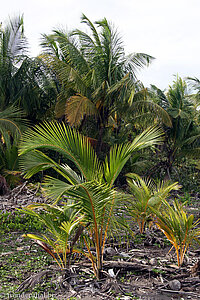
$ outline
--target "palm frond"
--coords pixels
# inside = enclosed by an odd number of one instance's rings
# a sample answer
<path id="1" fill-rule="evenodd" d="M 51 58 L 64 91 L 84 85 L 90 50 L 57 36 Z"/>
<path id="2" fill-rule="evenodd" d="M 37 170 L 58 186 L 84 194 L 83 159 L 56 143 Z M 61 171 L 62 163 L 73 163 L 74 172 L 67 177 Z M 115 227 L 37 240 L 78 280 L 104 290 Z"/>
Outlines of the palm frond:
<path id="1" fill-rule="evenodd" d="M 156 214 L 157 218 L 156 220 L 156 224 L 160 230 L 164 233 L 167 238 L 176 250 L 178 266 L 180 267 L 183 263 L 185 254 L 189 247 L 194 241 L 198 241 L 200 236 L 200 232 L 198 227 L 200 220 L 198 220 L 194 223 L 194 215 L 187 216 L 187 214 L 183 208 L 184 203 L 180 204 L 176 199 L 171 207 L 167 201 L 163 201 L 166 209 L 161 212 L 152 208 L 152 211 Z"/>
<path id="2" fill-rule="evenodd" d="M 147 54 L 143 53 L 134 53 L 130 54 L 126 57 L 124 62 L 125 68 L 127 71 L 128 72 L 133 76 L 134 80 L 138 79 L 137 78 L 136 74 L 138 69 L 142 68 L 149 65 L 155 58 Z"/>
<path id="3" fill-rule="evenodd" d="M 101 178 L 101 168 L 97 156 L 89 142 L 86 138 L 82 136 L 76 131 L 67 127 L 63 124 L 52 122 L 35 126 L 34 128 L 29 130 L 25 133 L 22 141 L 20 150 L 19 154 L 21 155 L 31 151 L 35 149 L 43 149 L 47 148 L 58 152 L 68 159 L 72 161 L 77 167 L 83 176 L 87 180 L 92 180 L 97 177 Z"/>
<path id="4" fill-rule="evenodd" d="M 131 106 L 130 105 L 130 110 L 133 111 L 134 115 L 136 115 L 136 119 L 138 114 L 143 113 L 143 114 L 147 113 L 149 114 L 150 112 L 153 118 L 154 116 L 154 118 L 162 121 L 166 126 L 171 127 L 172 127 L 172 122 L 170 116 L 166 110 L 159 105 L 152 101 L 146 100 L 142 101 L 139 101 L 133 102 Z"/>
<path id="5" fill-rule="evenodd" d="M 81 21 L 82 23 L 86 23 L 89 27 L 91 30 L 93 34 L 93 36 L 95 40 L 97 46 L 101 49 L 101 42 L 97 31 L 95 27 L 91 21 L 85 16 L 87 15 L 82 14 Z"/>
<path id="6" fill-rule="evenodd" d="M 97 111 L 95 106 L 88 98 L 81 95 L 74 95 L 76 96 L 71 96 L 67 101 L 66 103 L 65 114 L 67 120 L 71 126 L 76 126 L 76 127 L 80 125 L 83 118 L 86 114 L 86 116 L 95 115 L 97 114 Z"/>
<path id="7" fill-rule="evenodd" d="M 146 224 L 151 221 L 153 216 L 152 213 L 152 207 L 158 210 L 162 203 L 169 195 L 172 190 L 178 190 L 180 187 L 177 182 L 172 184 L 170 181 L 156 183 L 148 178 L 141 178 L 138 174 L 130 173 L 126 175 L 128 177 L 127 181 L 129 185 L 130 191 L 134 198 L 128 206 L 128 212 L 137 222 L 140 230 L 140 234 L 144 232 Z"/>
<path id="8" fill-rule="evenodd" d="M 157 144 L 157 145 L 162 143 L 163 141 L 163 134 L 160 128 L 152 127 L 146 130 L 135 138 L 133 142 L 131 144 L 119 145 L 115 145 L 110 151 L 109 156 L 107 156 L 105 162 L 104 166 L 104 170 L 106 182 L 112 186 L 127 161 L 135 150 L 136 151 L 143 149 L 147 147 L 152 147 Z"/>
<path id="9" fill-rule="evenodd" d="M 25 119 L 24 114 L 22 110 L 16 107 L 12 106 L 9 107 L 1 111 L 0 112 L 0 131 L 3 137 L 7 131 L 8 132 L 11 134 L 11 135 L 19 138 L 22 134 L 22 132 L 26 127 L 28 123 L 29 122 Z"/>

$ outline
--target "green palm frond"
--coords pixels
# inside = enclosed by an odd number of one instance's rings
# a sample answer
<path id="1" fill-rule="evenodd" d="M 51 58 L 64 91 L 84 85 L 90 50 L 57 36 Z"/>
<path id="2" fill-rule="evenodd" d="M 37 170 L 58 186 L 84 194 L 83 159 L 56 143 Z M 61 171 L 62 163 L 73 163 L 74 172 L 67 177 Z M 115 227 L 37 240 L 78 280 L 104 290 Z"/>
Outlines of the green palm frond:
<path id="1" fill-rule="evenodd" d="M 79 185 L 80 189 L 79 187 L 74 194 L 74 198 L 72 193 L 71 192 L 71 196 L 73 200 L 76 197 L 77 208 L 81 210 L 84 215 L 87 216 L 87 220 L 92 220 L 92 221 L 96 220 L 97 224 L 101 223 L 103 214 L 104 214 L 104 218 L 108 218 L 107 212 L 109 212 L 112 205 L 113 198 L 116 197 L 115 191 L 110 189 L 110 186 L 104 183 L 100 183 L 95 181 L 91 181 L 91 182 L 84 183 Z"/>
<path id="2" fill-rule="evenodd" d="M 131 73 L 134 77 L 135 81 L 137 78 L 136 74 L 138 69 L 145 67 L 143 66 L 148 66 L 155 58 L 147 54 L 143 53 L 131 53 L 133 54 L 129 54 L 125 59 L 125 67 L 127 71 Z"/>
<path id="3" fill-rule="evenodd" d="M 199 159 L 200 157 L 200 147 L 193 147 L 192 149 L 190 148 L 186 148 L 181 150 L 177 156 L 179 157 L 183 157 L 187 156 L 189 158 Z"/>
<path id="4" fill-rule="evenodd" d="M 121 113 L 122 106 L 126 110 L 127 103 L 133 102 L 134 92 L 136 84 L 136 71 L 141 68 L 148 65 L 154 58 L 144 53 L 136 53 L 126 56 L 122 40 L 117 31 L 112 24 L 108 22 L 106 18 L 93 23 L 83 14 L 81 20 L 89 27 L 89 34 L 78 29 L 68 33 L 60 30 L 54 30 L 53 34 L 49 36 L 44 36 L 43 44 L 48 54 L 43 54 L 44 62 L 53 69 L 60 82 L 61 89 L 57 98 L 59 102 L 56 108 L 56 116 L 61 117 L 65 114 L 67 119 L 72 126 L 80 125 L 83 115 L 89 116 L 94 113 L 94 106 L 96 106 L 98 116 L 96 121 L 98 127 L 102 127 L 103 132 L 108 123 L 109 118 L 117 111 Z M 82 98 L 85 97 L 85 101 L 78 101 L 77 94 L 80 94 Z M 86 98 L 90 100 L 94 105 L 92 107 Z M 67 103 L 65 111 L 63 106 Z M 75 106 L 75 111 L 70 109 Z M 80 109 L 79 104 L 82 104 Z M 100 135 L 99 139 L 103 138 Z"/>
<path id="5" fill-rule="evenodd" d="M 87 180 L 92 180 L 97 177 L 101 176 L 101 171 L 100 164 L 96 155 L 92 147 L 87 139 L 79 134 L 78 132 L 67 127 L 62 124 L 54 122 L 49 123 L 45 123 L 42 125 L 38 125 L 33 129 L 28 130 L 24 135 L 19 154 L 21 155 L 26 153 L 34 149 L 48 148 L 56 151 L 63 155 L 68 159 L 72 161 L 77 167 L 83 176 Z"/>
<path id="6" fill-rule="evenodd" d="M 195 241 L 199 242 L 200 232 L 198 227 L 200 220 L 193 222 L 194 216 L 192 215 L 188 216 L 183 207 L 185 203 L 180 204 L 176 199 L 171 207 L 167 201 L 163 201 L 165 208 L 162 212 L 152 208 L 153 212 L 155 213 L 157 218 L 156 220 L 156 224 L 159 228 L 165 235 L 170 242 L 176 250 L 178 266 L 182 265 L 184 260 L 185 254 L 191 244 Z"/>
<path id="7" fill-rule="evenodd" d="M 159 105 L 152 101 L 147 100 L 143 101 L 137 101 L 133 102 L 130 108 L 130 110 L 134 112 L 134 115 L 137 119 L 138 115 L 139 114 L 143 113 L 146 117 L 146 114 L 150 114 L 150 116 L 156 120 L 157 119 L 162 121 L 162 123 L 169 127 L 172 127 L 172 122 L 170 117 L 167 111 Z"/>
<path id="8" fill-rule="evenodd" d="M 81 216 L 79 212 L 72 211 L 70 206 L 66 206 L 62 208 L 48 204 L 33 204 L 19 211 L 28 214 L 37 218 L 40 222 L 44 224 L 47 233 L 41 235 L 29 234 L 25 234 L 24 237 L 32 239 L 48 253 L 51 255 L 61 269 L 68 267 L 70 262 L 70 257 L 73 252 L 77 252 L 80 253 L 80 250 L 74 248 L 75 245 L 73 237 L 75 233 L 76 240 L 80 237 L 81 231 L 78 237 L 76 234 L 80 228 L 80 224 L 83 220 L 83 215 Z"/>
<path id="9" fill-rule="evenodd" d="M 114 189 L 114 183 L 123 167 L 134 151 L 143 149 L 149 146 L 154 147 L 154 145 L 162 143 L 162 131 L 158 128 L 150 128 L 135 138 L 133 142 L 116 146 L 111 150 L 103 165 L 99 162 L 94 150 L 90 144 L 89 139 L 80 135 L 76 130 L 59 123 L 51 122 L 36 126 L 25 133 L 21 143 L 19 153 L 23 158 L 22 165 L 27 178 L 38 172 L 52 167 L 58 173 L 59 177 L 55 178 L 50 176 L 46 176 L 43 184 L 43 188 L 47 196 L 53 200 L 55 205 L 64 195 L 66 201 L 65 205 L 72 207 L 77 211 L 83 215 L 88 227 L 83 238 L 88 251 L 88 255 L 92 263 L 95 275 L 99 278 L 99 275 L 102 268 L 103 258 L 103 251 L 111 220 L 114 222 L 113 214 L 116 203 L 120 203 L 125 196 Z M 45 149 L 53 150 L 61 154 L 65 161 L 70 160 L 75 166 L 75 170 L 78 168 L 79 173 L 71 169 L 67 163 L 59 164 L 42 152 Z M 53 220 L 48 216 L 46 220 L 54 235 L 57 234 L 52 224 Z M 90 252 L 90 243 L 94 244 L 96 251 L 96 257 Z M 62 227 L 69 228 L 66 222 Z M 95 237 L 91 241 L 91 235 Z M 27 157 L 31 155 L 30 159 Z"/>
<path id="10" fill-rule="evenodd" d="M 55 161 L 46 155 L 42 152 L 37 150 L 33 150 L 33 151 L 27 153 L 20 158 L 20 163 L 21 169 L 23 172 L 24 178 L 29 178 L 41 171 L 44 171 L 51 168 L 55 170 L 58 173 L 63 176 L 66 181 L 71 184 L 76 184 L 81 182 L 81 177 L 73 170 L 66 164 L 60 164 Z"/>
<path id="11" fill-rule="evenodd" d="M 150 179 L 142 179 L 139 175 L 132 173 L 125 175 L 128 177 L 127 180 L 130 190 L 130 191 L 133 196 L 133 200 L 129 203 L 128 207 L 128 211 L 131 217 L 133 217 L 137 222 L 139 227 L 140 233 L 144 232 L 146 224 L 152 221 L 153 216 L 152 213 L 152 208 L 157 209 L 161 206 L 162 202 L 167 198 L 172 190 L 178 190 L 180 187 L 176 181 L 176 183 L 172 183 L 169 181 L 164 182 L 156 183 Z"/>
<path id="12" fill-rule="evenodd" d="M 86 16 L 87 15 L 82 14 L 81 21 L 82 23 L 86 23 L 88 25 L 92 32 L 93 36 L 94 39 L 97 46 L 101 49 L 101 43 L 100 38 L 96 29 L 94 25 Z"/>
<path id="13" fill-rule="evenodd" d="M 0 112 L 0 130 L 2 135 L 4 135 L 5 132 L 10 132 L 11 135 L 20 137 L 22 134 L 22 132 L 26 127 L 28 123 L 24 116 L 24 114 L 22 110 L 16 107 L 12 106 L 9 107 L 1 111 Z"/>
<path id="14" fill-rule="evenodd" d="M 133 142 L 129 144 L 121 145 L 115 145 L 110 151 L 109 156 L 107 156 L 105 162 L 104 166 L 104 170 L 106 182 L 112 186 L 125 164 L 128 160 L 134 151 L 136 151 L 147 148 L 148 147 L 152 147 L 157 144 L 161 144 L 163 141 L 163 134 L 160 128 L 152 127 L 146 130 L 135 138 Z"/>
<path id="15" fill-rule="evenodd" d="M 73 198 L 73 195 L 77 193 L 78 184 L 76 185 L 70 184 L 67 182 L 63 180 L 58 179 L 50 176 L 45 176 L 45 178 L 42 185 L 44 192 L 48 199 L 52 199 L 50 200 L 55 204 L 60 200 L 63 195 L 70 195 L 71 198 Z M 75 189 L 75 193 L 74 191 Z"/>

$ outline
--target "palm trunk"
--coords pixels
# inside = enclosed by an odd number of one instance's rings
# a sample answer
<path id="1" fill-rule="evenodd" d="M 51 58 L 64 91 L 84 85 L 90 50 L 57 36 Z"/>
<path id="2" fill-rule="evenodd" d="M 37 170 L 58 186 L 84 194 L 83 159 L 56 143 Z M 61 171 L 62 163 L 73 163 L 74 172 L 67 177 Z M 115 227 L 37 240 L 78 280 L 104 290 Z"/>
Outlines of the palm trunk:
<path id="1" fill-rule="evenodd" d="M 98 138 L 96 151 L 98 156 L 100 156 L 102 151 L 103 137 L 105 130 L 104 126 L 101 126 L 99 130 L 99 134 Z"/>

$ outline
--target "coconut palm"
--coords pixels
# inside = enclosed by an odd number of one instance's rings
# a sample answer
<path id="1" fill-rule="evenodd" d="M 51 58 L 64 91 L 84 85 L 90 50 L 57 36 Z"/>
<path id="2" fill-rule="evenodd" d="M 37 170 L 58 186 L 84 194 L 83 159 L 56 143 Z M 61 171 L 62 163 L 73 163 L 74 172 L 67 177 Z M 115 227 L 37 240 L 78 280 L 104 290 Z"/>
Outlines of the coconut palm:
<path id="1" fill-rule="evenodd" d="M 36 123 L 38 119 L 42 120 L 47 112 L 50 108 L 53 101 L 51 103 L 52 96 L 55 100 L 55 89 L 52 83 L 46 75 L 46 71 L 39 58 L 35 59 L 29 58 L 27 54 L 27 42 L 24 33 L 24 28 L 23 17 L 19 16 L 10 20 L 5 26 L 1 25 L 0 28 L 0 140 L 0 167 L 2 175 L 14 179 L 18 177 L 12 176 L 18 169 L 17 145 L 22 132 L 25 128 L 27 124 L 27 119 L 28 119 Z"/>
<path id="2" fill-rule="evenodd" d="M 71 209 L 65 206 L 64 208 L 50 205 L 51 204 L 46 204 L 32 204 L 23 209 L 19 210 L 22 212 L 35 217 L 44 225 L 46 230 L 46 234 L 39 235 L 35 234 L 23 234 L 24 237 L 32 239 L 50 255 L 55 260 L 61 270 L 62 269 L 69 268 L 70 260 L 72 253 L 80 253 L 80 251 L 74 247 L 76 242 L 81 235 L 76 233 L 82 228 L 80 223 L 83 217 L 78 216 L 78 212 L 73 211 L 72 206 Z M 71 236 L 74 238 L 70 240 Z"/>
<path id="3" fill-rule="evenodd" d="M 67 201 L 73 204 L 75 209 L 81 213 L 88 224 L 87 230 L 84 239 L 90 259 L 92 263 L 95 275 L 99 278 L 103 262 L 103 251 L 113 211 L 114 206 L 118 201 L 122 199 L 123 195 L 117 191 L 114 187 L 115 182 L 122 169 L 131 156 L 133 152 L 162 142 L 162 135 L 160 130 L 156 128 L 149 128 L 141 134 L 136 137 L 132 143 L 117 145 L 113 147 L 103 163 L 100 162 L 87 137 L 82 136 L 76 131 L 67 127 L 63 124 L 50 122 L 52 123 L 45 123 L 27 131 L 23 138 L 20 148 L 20 154 L 22 157 L 21 163 L 25 178 L 29 178 L 40 171 L 52 168 L 58 173 L 58 177 L 46 176 L 44 180 L 43 187 L 46 194 L 55 204 L 59 202 L 62 197 L 67 197 Z M 57 162 L 45 153 L 45 149 L 49 149 L 58 152 L 62 157 L 62 163 Z M 90 252 L 90 246 L 93 241 L 96 249 L 96 257 Z"/>
<path id="4" fill-rule="evenodd" d="M 0 30 L 0 111 L 2 111 L 13 105 L 22 109 L 26 114 L 27 118 L 35 122 L 39 119 L 42 120 L 44 115 L 51 105 L 56 93 L 54 84 L 46 74 L 44 66 L 39 58 L 34 59 L 29 57 L 27 53 L 28 44 L 24 34 L 24 28 L 23 17 L 19 16 L 10 20 L 5 26 L 1 25 Z"/>
<path id="5" fill-rule="evenodd" d="M 198 158 L 200 151 L 200 129 L 199 124 L 194 121 L 194 118 L 196 111 L 192 100 L 187 92 L 187 86 L 185 82 L 181 78 L 177 77 L 177 79 L 172 86 L 168 91 L 167 97 L 169 104 L 168 112 L 172 119 L 173 126 L 171 130 L 168 131 L 169 136 L 169 140 L 168 144 L 169 148 L 169 169 L 176 158 L 176 157 L 186 155 L 191 157 Z"/>
<path id="6" fill-rule="evenodd" d="M 169 181 L 157 183 L 150 179 L 142 179 L 138 174 L 129 173 L 127 175 L 127 179 L 130 190 L 130 192 L 133 196 L 133 200 L 128 206 L 128 211 L 131 217 L 136 220 L 139 228 L 140 233 L 143 234 L 145 230 L 146 225 L 151 222 L 152 222 L 153 216 L 151 208 L 158 209 L 161 205 L 163 200 L 167 198 L 172 190 L 178 190 L 179 186 L 177 182 L 176 183 L 172 183 Z"/>
<path id="7" fill-rule="evenodd" d="M 187 77 L 188 84 L 189 82 L 189 87 L 193 88 L 192 89 L 191 101 L 193 102 L 194 107 L 195 111 L 195 115 L 194 118 L 195 122 L 199 124 L 200 122 L 200 80 L 197 78 L 193 78 L 189 77 L 188 79 Z"/>
<path id="8" fill-rule="evenodd" d="M 52 67 L 58 77 L 61 87 L 56 108 L 56 115 L 58 119 L 64 115 L 71 126 L 78 126 L 83 123 L 88 116 L 93 115 L 95 116 L 98 135 L 99 143 L 97 148 L 100 152 L 102 138 L 110 121 L 117 127 L 120 123 L 122 108 L 124 105 L 132 102 L 137 87 L 136 83 L 137 79 L 136 75 L 137 71 L 146 66 L 154 59 L 151 56 L 143 53 L 133 53 L 126 56 L 121 38 L 118 33 L 110 23 L 105 19 L 93 23 L 83 14 L 81 18 L 81 22 L 86 24 L 91 34 L 85 32 L 77 29 L 69 33 L 63 31 L 55 30 L 51 36 L 44 35 L 42 44 L 45 50 L 43 58 L 47 65 Z"/>
<path id="9" fill-rule="evenodd" d="M 169 115 L 171 119 L 172 127 L 170 128 L 165 126 L 166 137 L 166 141 L 162 147 L 163 153 L 166 152 L 166 157 L 165 162 L 159 162 L 160 165 L 164 165 L 165 170 L 170 178 L 170 174 L 174 166 L 183 158 L 187 157 L 191 157 L 197 159 L 199 158 L 200 150 L 200 128 L 197 116 L 198 112 L 198 106 L 194 102 L 194 95 L 189 93 L 187 83 L 183 80 L 177 76 L 176 80 L 174 80 L 173 85 L 169 87 L 168 91 L 165 93 L 159 89 L 154 86 L 153 87 L 151 96 L 157 104 L 161 106 L 166 110 Z M 154 169 L 159 168 L 159 164 L 151 170 L 152 173 Z"/>
<path id="10" fill-rule="evenodd" d="M 183 264 L 184 258 L 189 246 L 195 242 L 200 243 L 199 236 L 200 238 L 200 231 L 199 229 L 200 219 L 194 222 L 194 215 L 190 215 L 185 211 L 183 207 L 185 203 L 180 204 L 176 199 L 171 207 L 167 201 L 163 201 L 165 208 L 162 212 L 156 209 L 151 209 L 156 215 L 156 222 L 155 222 L 158 227 L 164 234 L 172 245 L 171 250 L 174 246 L 176 253 L 177 257 L 177 261 L 179 268 Z"/>
<path id="11" fill-rule="evenodd" d="M 26 56 L 27 43 L 24 34 L 24 30 L 23 17 L 19 16 L 19 17 L 9 21 L 5 28 L 1 24 L 0 31 L 0 90 L 0 106 L 1 110 L 5 109 L 10 105 L 14 103 L 17 98 L 17 84 L 15 80 L 15 76 L 21 65 Z"/>
<path id="12" fill-rule="evenodd" d="M 22 133 L 27 127 L 28 121 L 24 118 L 25 114 L 19 109 L 14 106 L 10 106 L 2 111 L 0 111 L 0 173 L 4 176 L 6 180 L 9 185 L 13 186 L 19 182 L 20 178 L 19 174 L 20 174 L 18 166 L 18 142 L 22 135 Z"/>

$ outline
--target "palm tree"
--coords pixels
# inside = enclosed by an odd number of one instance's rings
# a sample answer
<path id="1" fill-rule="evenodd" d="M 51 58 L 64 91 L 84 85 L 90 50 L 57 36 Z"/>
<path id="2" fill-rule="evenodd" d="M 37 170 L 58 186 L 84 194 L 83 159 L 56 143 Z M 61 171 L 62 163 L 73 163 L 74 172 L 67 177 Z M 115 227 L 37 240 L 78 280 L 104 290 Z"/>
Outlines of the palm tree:
<path id="1" fill-rule="evenodd" d="M 15 103 L 17 96 L 17 84 L 15 80 L 15 76 L 21 65 L 26 56 L 27 44 L 26 40 L 24 36 L 24 30 L 23 17 L 20 16 L 8 22 L 4 29 L 1 24 L 0 31 L 0 75 L 1 73 L 0 80 L 0 105 L 1 111 L 9 106 L 8 105 Z"/>
<path id="2" fill-rule="evenodd" d="M 168 240 L 172 245 L 170 252 L 174 246 L 176 253 L 177 257 L 178 267 L 179 267 L 183 264 L 185 255 L 190 245 L 194 244 L 194 242 L 200 244 L 200 239 L 199 241 L 200 234 L 199 225 L 200 219 L 194 222 L 194 215 L 189 215 L 184 209 L 184 203 L 179 203 L 176 198 L 172 207 L 167 201 L 163 200 L 163 205 L 164 203 L 165 209 L 161 212 L 156 209 L 152 209 L 156 216 L 156 224 L 158 228 L 162 231 Z"/>
<path id="3" fill-rule="evenodd" d="M 116 127 L 120 125 L 122 107 L 132 102 L 137 86 L 137 79 L 136 75 L 137 71 L 146 66 L 154 59 L 151 56 L 143 53 L 133 53 L 129 55 L 125 55 L 124 47 L 118 33 L 110 23 L 105 19 L 92 23 L 83 13 L 81 21 L 87 25 L 91 34 L 82 31 L 77 29 L 69 33 L 62 31 L 55 30 L 51 36 L 44 35 L 42 44 L 46 51 L 43 58 L 47 65 L 52 67 L 58 77 L 61 87 L 56 108 L 56 115 L 58 119 L 64 115 L 71 126 L 80 126 L 89 115 L 95 115 L 97 127 L 95 131 L 98 132 L 98 152 L 101 148 L 102 138 L 110 121 Z"/>
<path id="4" fill-rule="evenodd" d="M 199 125 L 200 121 L 200 80 L 198 78 L 194 78 L 188 77 L 187 80 L 189 84 L 189 85 L 192 89 L 192 92 L 191 99 L 193 103 L 195 110 L 195 120 Z"/>
<path id="5" fill-rule="evenodd" d="M 188 88 L 186 82 L 177 76 L 176 80 L 174 81 L 172 86 L 169 86 L 167 93 L 162 92 L 162 91 L 154 86 L 152 88 L 152 98 L 161 106 L 166 110 L 169 115 L 171 119 L 172 127 L 165 127 L 166 136 L 166 140 L 162 147 L 162 151 L 166 152 L 167 158 L 165 161 L 165 168 L 168 174 L 169 178 L 173 167 L 177 162 L 179 160 L 186 157 L 192 157 L 195 159 L 199 159 L 200 149 L 200 129 L 199 122 L 197 116 L 199 114 L 198 107 L 195 103 L 194 99 L 194 95 L 188 92 Z M 157 165 L 154 169 L 159 167 Z"/>
<path id="6" fill-rule="evenodd" d="M 9 185 L 13 186 L 19 182 L 19 174 L 20 174 L 18 166 L 18 142 L 22 135 L 22 133 L 27 127 L 28 122 L 25 118 L 25 114 L 19 109 L 14 106 L 10 106 L 2 111 L 0 111 L 0 173 L 4 176 L 6 180 Z"/>
<path id="7" fill-rule="evenodd" d="M 18 142 L 22 132 L 26 127 L 28 118 L 28 120 L 35 123 L 39 120 L 43 120 L 53 103 L 52 99 L 56 99 L 55 92 L 55 87 L 53 81 L 47 76 L 47 72 L 40 58 L 33 59 L 27 56 L 27 42 L 24 33 L 24 26 L 23 17 L 19 16 L 10 20 L 5 26 L 1 25 L 0 28 L 0 165 L 1 173 L 8 178 L 11 173 L 18 170 L 18 159 L 17 150 Z"/>
<path id="8" fill-rule="evenodd" d="M 28 119 L 33 121 L 42 120 L 44 115 L 51 105 L 56 95 L 54 84 L 46 74 L 44 66 L 39 58 L 34 59 L 29 57 L 27 53 L 28 44 L 24 34 L 24 26 L 23 17 L 19 16 L 10 20 L 9 21 L 5 28 L 1 25 L 0 30 L 0 112 L 12 105 L 16 106 L 24 111 Z"/>
<path id="9" fill-rule="evenodd" d="M 127 179 L 130 191 L 133 196 L 133 201 L 127 204 L 127 209 L 131 217 L 136 220 L 139 228 L 140 233 L 143 234 L 145 230 L 146 225 L 151 222 L 152 222 L 153 216 L 152 212 L 152 208 L 159 210 L 163 200 L 167 198 L 172 190 L 178 190 L 180 187 L 177 182 L 172 184 L 170 181 L 163 182 L 161 181 L 157 183 L 150 179 L 141 178 L 139 175 L 131 173 L 127 174 Z"/>
<path id="10" fill-rule="evenodd" d="M 168 146 L 170 142 L 171 144 L 169 151 L 169 170 L 172 165 L 176 157 L 185 155 L 196 158 L 199 157 L 200 141 L 200 129 L 199 124 L 194 121 L 194 117 L 196 112 L 192 98 L 187 92 L 187 86 L 185 82 L 181 78 L 177 77 L 177 79 L 174 83 L 173 86 L 169 88 L 168 92 L 167 97 L 169 104 L 168 112 L 172 119 L 173 126 L 169 133 L 169 141 Z"/>
<path id="11" fill-rule="evenodd" d="M 124 196 L 115 189 L 114 184 L 122 169 L 131 156 L 133 152 L 162 142 L 162 134 L 160 130 L 156 128 L 149 128 L 141 134 L 136 137 L 132 143 L 117 145 L 113 147 L 103 163 L 100 162 L 87 137 L 82 136 L 76 131 L 67 127 L 62 123 L 55 123 L 51 122 L 36 126 L 32 129 L 29 129 L 24 136 L 20 147 L 21 163 L 25 178 L 29 178 L 40 171 L 43 171 L 52 168 L 58 173 L 58 177 L 46 176 L 44 182 L 43 187 L 46 194 L 56 205 L 64 195 L 68 199 L 66 205 L 72 206 L 84 216 L 84 220 L 88 225 L 84 237 L 84 241 L 96 276 L 99 279 L 103 263 L 103 251 L 110 223 L 113 216 L 113 209 L 117 202 Z M 45 153 L 45 149 L 53 150 L 62 155 L 62 163 L 57 162 Z M 90 246 L 93 241 L 96 251 L 96 257 L 90 252 Z"/>

